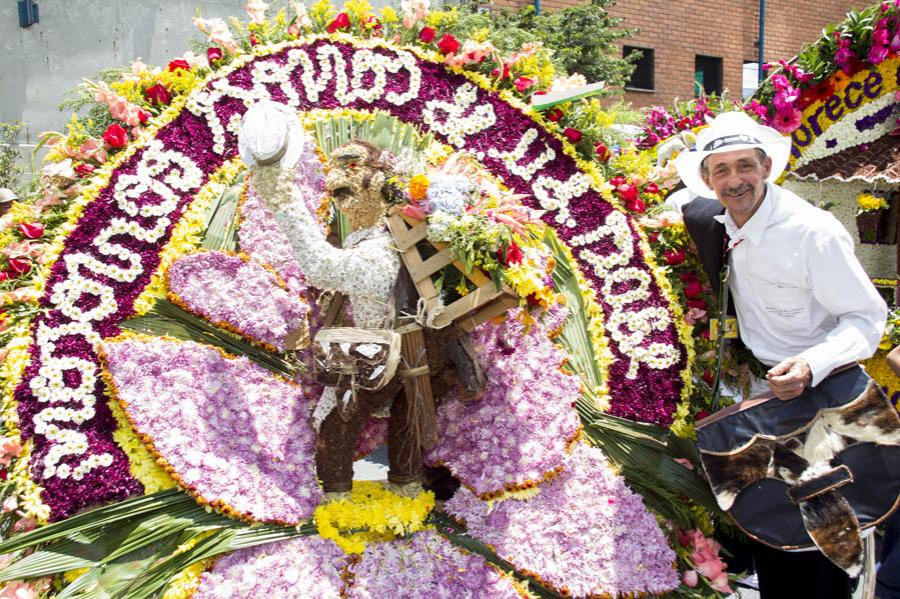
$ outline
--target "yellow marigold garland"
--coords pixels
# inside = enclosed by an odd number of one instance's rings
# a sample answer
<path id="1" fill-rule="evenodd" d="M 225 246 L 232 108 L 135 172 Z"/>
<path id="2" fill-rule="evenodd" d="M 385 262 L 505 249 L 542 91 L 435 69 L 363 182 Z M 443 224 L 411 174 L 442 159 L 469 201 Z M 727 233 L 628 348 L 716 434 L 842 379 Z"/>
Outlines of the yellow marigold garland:
<path id="1" fill-rule="evenodd" d="M 369 543 L 387 541 L 425 529 L 425 520 L 435 505 L 434 495 L 429 491 L 423 491 L 415 498 L 404 497 L 393 493 L 374 481 L 354 481 L 349 499 L 338 499 L 318 505 L 313 517 L 319 533 L 324 538 L 333 540 L 345 553 L 361 554 Z"/>

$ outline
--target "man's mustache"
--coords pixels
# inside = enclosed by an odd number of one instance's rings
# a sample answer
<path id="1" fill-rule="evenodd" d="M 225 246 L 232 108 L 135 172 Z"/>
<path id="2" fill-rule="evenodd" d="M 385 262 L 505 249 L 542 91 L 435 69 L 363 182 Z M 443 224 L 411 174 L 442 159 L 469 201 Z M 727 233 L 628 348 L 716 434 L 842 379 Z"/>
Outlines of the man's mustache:
<path id="1" fill-rule="evenodd" d="M 731 188 L 724 190 L 724 195 L 727 197 L 735 196 L 739 196 L 751 191 L 752 191 L 752 186 L 748 184 L 744 184 L 736 188 Z"/>

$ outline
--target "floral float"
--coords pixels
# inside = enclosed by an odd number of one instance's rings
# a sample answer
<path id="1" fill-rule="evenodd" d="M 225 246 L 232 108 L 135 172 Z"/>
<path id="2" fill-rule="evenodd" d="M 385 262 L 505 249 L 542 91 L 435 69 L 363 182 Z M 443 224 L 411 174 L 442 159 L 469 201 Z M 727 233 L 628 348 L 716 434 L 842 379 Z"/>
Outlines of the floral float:
<path id="1" fill-rule="evenodd" d="M 387 8 L 378 17 L 362 2 L 337 13 L 323 3 L 265 19 L 265 2 L 249 3 L 250 24 L 233 31 L 217 20 L 195 20 L 211 43 L 204 56 L 189 54 L 158 70 L 137 62 L 119 78 L 85 88 L 106 113 L 104 129 L 74 117 L 65 133 L 47 137 L 52 149 L 39 196 L 3 216 L 4 362 L 2 367 L 7 493 L 15 499 L 16 531 L 46 525 L 0 543 L 16 559 L 0 578 L 18 580 L 66 574 L 72 592 L 98 584 L 123 596 L 196 593 L 215 597 L 237 588 L 267 595 L 302 579 L 328 595 L 374 594 L 417 586 L 477 597 L 488 587 L 501 596 L 623 596 L 636 594 L 725 592 L 728 583 L 687 574 L 682 587 L 676 563 L 689 564 L 690 545 L 677 543 L 676 528 L 710 527 L 703 510 L 689 516 L 673 506 L 665 530 L 592 443 L 602 446 L 601 412 L 666 425 L 690 391 L 690 339 L 681 322 L 682 312 L 633 217 L 659 189 L 635 178 L 604 180 L 608 149 L 572 147 L 582 136 L 553 109 L 541 115 L 524 101 L 554 81 L 492 80 L 480 73 L 491 59 L 502 69 L 526 69 L 546 59 L 540 48 L 526 48 L 517 56 L 495 56 L 482 45 L 441 32 L 442 13 L 412 2 L 400 17 Z M 522 314 L 534 303 L 548 311 L 534 322 L 525 316 L 478 329 L 478 352 L 490 372 L 489 387 L 478 404 L 451 397 L 439 411 L 443 440 L 427 459 L 446 466 L 464 485 L 455 503 L 438 513 L 428 492 L 408 502 L 355 488 L 362 499 L 315 514 L 321 493 L 312 474 L 310 414 L 321 390 L 283 350 L 303 319 L 316 326 L 313 295 L 261 202 L 243 187 L 243 166 L 236 157 L 236 127 L 248 105 L 267 98 L 296 110 L 324 156 L 333 149 L 340 132 L 376 139 L 386 132 L 389 150 L 415 147 L 428 165 L 425 172 L 397 171 L 406 209 L 427 220 L 433 238 L 454 248 L 460 258 L 492 269 L 523 298 Z M 300 163 L 295 176 L 323 226 L 335 226 L 323 204 L 322 163 Z M 48 561 L 40 543 L 82 543 L 81 526 L 103 538 L 101 554 Z M 709 494 L 694 474 L 666 456 L 657 467 L 672 478 L 673 491 L 702 503 Z M 465 159 L 486 173 L 462 205 L 452 176 L 466 173 Z M 129 575 L 103 577 L 118 557 L 143 550 L 141 566 Z M 362 454 L 376 445 L 384 429 L 374 424 L 357 450 Z M 597 577 L 613 553 L 625 546 L 614 575 Z M 127 526 L 152 521 L 154 535 L 132 534 Z M 350 544 L 361 511 L 369 510 L 362 537 Z M 566 551 L 544 553 L 540 546 L 556 543 Z M 565 297 L 566 311 L 551 306 L 557 294 Z M 466 229 L 465 214 L 484 221 Z M 530 545 L 519 542 L 540 526 Z M 580 439 L 579 414 L 588 425 Z"/>

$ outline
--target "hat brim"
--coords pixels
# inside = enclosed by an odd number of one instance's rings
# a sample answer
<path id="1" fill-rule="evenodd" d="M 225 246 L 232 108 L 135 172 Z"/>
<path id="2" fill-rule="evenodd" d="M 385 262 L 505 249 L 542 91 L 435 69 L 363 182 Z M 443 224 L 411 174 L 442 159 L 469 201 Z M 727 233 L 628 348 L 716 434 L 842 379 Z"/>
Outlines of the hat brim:
<path id="1" fill-rule="evenodd" d="M 304 150 L 305 143 L 308 137 L 296 113 L 286 105 L 269 101 L 275 108 L 286 115 L 288 128 L 287 139 L 287 146 L 279 162 L 282 167 L 289 168 L 294 166 L 298 161 L 300 156 Z M 243 136 L 238 136 L 238 152 L 243 162 L 249 165 L 255 162 L 253 154 L 243 141 Z"/>
<path id="2" fill-rule="evenodd" d="M 772 161 L 772 168 L 766 182 L 772 183 L 776 181 L 785 170 L 789 162 L 791 147 L 791 140 L 788 136 L 758 144 L 738 145 L 726 146 L 717 150 L 708 152 L 699 151 L 683 152 L 676 157 L 675 162 L 678 173 L 685 186 L 698 196 L 710 198 L 715 198 L 716 194 L 703 180 L 700 174 L 700 166 L 703 160 L 710 155 L 748 149 L 760 148 Z"/>

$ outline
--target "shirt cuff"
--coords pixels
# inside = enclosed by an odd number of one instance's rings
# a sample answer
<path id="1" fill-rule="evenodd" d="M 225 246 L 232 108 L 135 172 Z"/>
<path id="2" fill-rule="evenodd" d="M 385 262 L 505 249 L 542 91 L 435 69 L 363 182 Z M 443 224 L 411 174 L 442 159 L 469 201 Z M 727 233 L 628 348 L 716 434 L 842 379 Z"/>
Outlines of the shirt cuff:
<path id="1" fill-rule="evenodd" d="M 829 351 L 826 344 L 820 344 L 809 349 L 799 354 L 798 357 L 806 360 L 810 368 L 812 375 L 810 386 L 814 387 L 820 383 L 834 368 L 841 364 L 834 364 L 834 359 L 833 352 Z"/>

